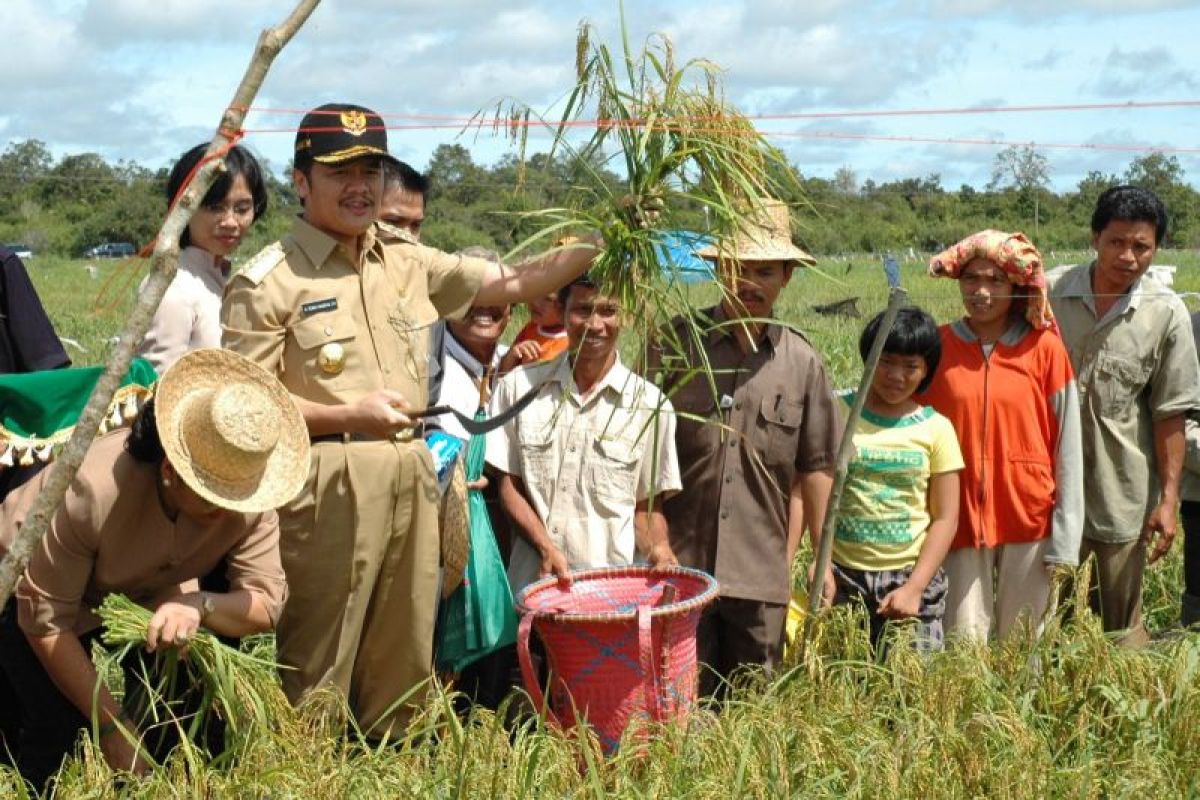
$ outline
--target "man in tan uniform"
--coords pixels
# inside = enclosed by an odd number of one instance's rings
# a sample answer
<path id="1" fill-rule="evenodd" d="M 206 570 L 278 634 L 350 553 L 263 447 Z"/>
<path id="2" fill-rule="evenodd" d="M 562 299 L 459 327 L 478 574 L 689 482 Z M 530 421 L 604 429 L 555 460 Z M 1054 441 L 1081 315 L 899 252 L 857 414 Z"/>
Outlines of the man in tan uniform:
<path id="1" fill-rule="evenodd" d="M 384 124 L 372 111 L 356 106 L 331 103 L 305 116 L 296 137 L 293 179 L 305 208 L 287 236 L 263 250 L 228 284 L 222 310 L 223 343 L 277 374 L 303 412 L 314 446 L 306 489 L 280 510 L 282 560 L 291 591 L 276 632 L 283 688 L 294 703 L 313 689 L 329 685 L 345 696 L 362 731 L 377 739 L 397 730 L 421 699 L 421 685 L 431 674 L 433 626 L 438 586 L 438 490 L 429 450 L 413 433 L 407 412 L 427 405 L 428 329 L 439 317 L 461 317 L 472 304 L 501 305 L 543 295 L 587 269 L 595 252 L 589 245 L 561 251 L 515 270 L 497 263 L 449 255 L 417 244 L 406 232 L 375 222 L 384 188 L 382 163 L 389 159 Z"/>

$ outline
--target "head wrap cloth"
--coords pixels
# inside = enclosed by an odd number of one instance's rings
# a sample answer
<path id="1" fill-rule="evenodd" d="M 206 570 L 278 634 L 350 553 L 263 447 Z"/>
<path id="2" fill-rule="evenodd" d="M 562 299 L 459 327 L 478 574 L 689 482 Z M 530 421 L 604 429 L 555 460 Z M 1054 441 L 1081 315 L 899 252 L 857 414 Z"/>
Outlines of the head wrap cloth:
<path id="1" fill-rule="evenodd" d="M 1034 329 L 1052 328 L 1053 316 L 1048 300 L 1045 276 L 1041 254 L 1023 232 L 1010 233 L 989 229 L 971 235 L 932 258 L 929 267 L 929 274 L 934 277 L 946 277 L 958 279 L 966 265 L 976 258 L 982 258 L 992 262 L 1006 274 L 1010 282 L 1030 289 L 1025 315 Z"/>

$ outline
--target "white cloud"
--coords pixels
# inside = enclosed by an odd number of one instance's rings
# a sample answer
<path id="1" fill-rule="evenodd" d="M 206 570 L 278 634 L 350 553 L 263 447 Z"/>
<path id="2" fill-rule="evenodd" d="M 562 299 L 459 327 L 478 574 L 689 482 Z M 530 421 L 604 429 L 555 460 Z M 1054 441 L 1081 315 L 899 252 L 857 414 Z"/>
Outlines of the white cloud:
<path id="1" fill-rule="evenodd" d="M 703 56 L 724 67 L 729 98 L 749 113 L 766 114 L 817 110 L 1015 105 L 1172 96 L 1200 89 L 1190 47 L 1200 21 L 1196 2 L 1124 2 L 1114 10 L 1115 0 L 896 0 L 870 4 L 845 0 L 626 0 L 628 38 L 639 49 L 652 31 L 665 31 L 674 41 L 677 63 Z M 0 29 L 22 31 L 8 40 L 0 86 L 6 104 L 0 116 L 0 150 L 11 140 L 42 138 L 57 152 L 86 150 L 158 166 L 208 134 L 246 66 L 259 31 L 291 8 L 291 0 L 0 0 Z M 578 0 L 570 4 L 545 0 L 326 0 L 276 62 L 255 106 L 301 110 L 333 99 L 349 99 L 391 113 L 466 115 L 507 95 L 544 110 L 571 89 L 577 27 L 582 17 L 596 24 L 596 35 L 619 55 L 620 31 L 615 0 Z M 829 171 L 848 162 L 862 178 L 897 176 L 903 168 L 985 180 L 992 151 L 879 142 L 779 140 L 805 169 Z M 1084 142 L 1111 118 L 1092 115 L 1008 114 L 985 118 L 998 139 Z M 979 117 L 876 118 L 868 130 L 882 134 L 954 138 L 979 128 Z M 435 145 L 456 138 L 455 130 L 403 130 L 390 137 L 398 154 L 422 166 Z M 1149 141 L 1182 144 L 1180 114 L 1138 114 L 1136 130 Z M 247 141 L 279 166 L 290 156 L 291 134 L 252 134 Z M 255 113 L 247 127 L 290 129 L 300 115 Z M 480 161 L 490 161 L 506 149 L 502 140 L 465 141 Z M 832 120 L 827 129 L 864 130 L 859 120 Z M 945 169 L 926 170 L 934 153 L 943 153 Z"/>

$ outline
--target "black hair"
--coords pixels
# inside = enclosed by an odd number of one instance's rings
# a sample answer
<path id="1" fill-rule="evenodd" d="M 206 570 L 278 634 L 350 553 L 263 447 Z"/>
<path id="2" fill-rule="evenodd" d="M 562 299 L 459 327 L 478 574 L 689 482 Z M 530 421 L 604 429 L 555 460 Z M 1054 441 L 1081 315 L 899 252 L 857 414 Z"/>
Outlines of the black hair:
<path id="1" fill-rule="evenodd" d="M 398 184 L 405 191 L 421 195 L 423 207 L 427 204 L 427 196 L 431 187 L 431 179 L 403 161 L 383 159 L 383 169 L 385 189 L 390 186 Z"/>
<path id="2" fill-rule="evenodd" d="M 138 462 L 157 465 L 166 457 L 157 428 L 154 399 L 150 398 L 145 403 L 133 422 L 130 433 L 125 443 L 125 450 Z"/>
<path id="3" fill-rule="evenodd" d="M 1162 200 L 1153 192 L 1145 188 L 1127 185 L 1123 185 L 1110 188 L 1100 195 L 1091 219 L 1091 229 L 1094 234 L 1099 234 L 1114 220 L 1130 222 L 1145 222 L 1153 225 L 1155 229 L 1155 244 L 1159 245 L 1165 240 L 1168 224 L 1168 212 Z"/>
<path id="4" fill-rule="evenodd" d="M 230 191 L 234 178 L 239 175 L 244 177 L 252 195 L 254 207 L 254 220 L 261 218 L 266 212 L 268 204 L 268 194 L 262 168 L 255 157 L 245 148 L 239 145 L 233 147 L 223 158 L 226 170 L 218 176 L 202 200 L 201 206 L 216 205 L 223 201 Z M 207 151 L 208 143 L 196 146 L 184 153 L 172 168 L 166 184 L 166 195 L 168 204 L 174 201 L 183 184 Z M 190 246 L 190 233 L 186 227 L 180 237 L 180 247 Z"/>
<path id="5" fill-rule="evenodd" d="M 889 354 L 923 357 L 927 368 L 927 374 L 917 388 L 917 393 L 924 392 L 928 388 L 935 376 L 941 353 L 941 340 L 936 323 L 932 316 L 915 305 L 901 308 L 884 345 L 883 352 Z M 860 355 L 864 362 L 876 338 L 884 316 L 882 311 L 868 322 L 860 337 L 859 344 Z"/>
<path id="6" fill-rule="evenodd" d="M 570 295 L 572 288 L 577 286 L 586 288 L 595 289 L 599 288 L 598 284 L 592 279 L 589 273 L 584 273 L 573 280 L 558 290 L 557 297 L 558 303 L 565 313 L 568 299 Z"/>

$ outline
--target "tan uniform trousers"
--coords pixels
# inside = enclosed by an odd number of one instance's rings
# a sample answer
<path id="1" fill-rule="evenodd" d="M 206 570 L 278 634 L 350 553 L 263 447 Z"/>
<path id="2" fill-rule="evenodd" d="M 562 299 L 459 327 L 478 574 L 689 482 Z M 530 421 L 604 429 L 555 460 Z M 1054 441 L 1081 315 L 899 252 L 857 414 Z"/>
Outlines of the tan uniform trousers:
<path id="1" fill-rule="evenodd" d="M 375 739 L 398 733 L 425 697 L 424 683 L 431 676 L 433 637 L 439 579 L 438 489 L 428 448 L 421 442 L 315 443 L 306 490 L 280 512 L 282 561 L 291 591 L 276 630 L 283 689 L 294 705 L 313 689 L 332 686 L 345 697 L 362 731 Z"/>

